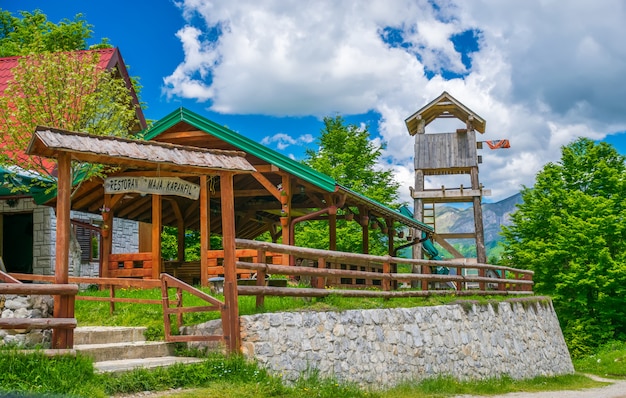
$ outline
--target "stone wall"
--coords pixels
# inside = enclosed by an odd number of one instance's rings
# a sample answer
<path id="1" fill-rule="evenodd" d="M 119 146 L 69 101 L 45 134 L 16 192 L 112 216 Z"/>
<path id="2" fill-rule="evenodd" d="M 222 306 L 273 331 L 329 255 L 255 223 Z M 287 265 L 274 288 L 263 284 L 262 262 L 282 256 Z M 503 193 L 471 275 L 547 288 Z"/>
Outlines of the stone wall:
<path id="1" fill-rule="evenodd" d="M 43 296 L 39 295 L 31 296 L 9 295 L 0 295 L 0 318 L 45 318 L 52 317 L 53 313 L 53 300 L 52 296 Z M 37 346 L 48 347 L 51 340 L 51 330 L 32 330 L 28 331 L 21 329 L 0 329 L 0 345 L 12 345 L 30 348 Z"/>
<path id="2" fill-rule="evenodd" d="M 429 307 L 345 311 L 340 313 L 330 312 L 311 312 L 268 313 L 241 317 L 242 343 L 244 354 L 274 374 L 280 374 L 286 382 L 294 381 L 304 372 L 315 369 L 323 376 L 332 376 L 342 381 L 355 382 L 362 386 L 375 388 L 395 385 L 404 380 L 419 380 L 440 375 L 450 375 L 461 380 L 490 378 L 505 375 L 518 379 L 574 373 L 574 369 L 551 300 L 534 298 L 534 302 L 520 299 L 490 304 L 463 302 L 459 304 Z"/>
<path id="3" fill-rule="evenodd" d="M 31 198 L 19 198 L 12 206 L 8 205 L 6 200 L 0 200 L 0 213 L 5 214 L 33 212 L 33 273 L 41 275 L 53 275 L 56 251 L 56 219 L 54 207 L 36 205 Z M 139 241 L 138 223 L 136 221 L 113 218 L 113 238 L 112 253 L 133 253 L 138 251 Z M 98 276 L 99 266 L 98 261 L 85 264 L 80 264 L 80 251 L 77 252 L 75 248 L 78 244 L 72 235 L 73 242 L 69 243 L 75 247 L 71 249 L 69 271 L 71 276 Z M 94 214 L 72 211 L 71 218 L 89 223 L 102 220 L 100 214 Z"/>

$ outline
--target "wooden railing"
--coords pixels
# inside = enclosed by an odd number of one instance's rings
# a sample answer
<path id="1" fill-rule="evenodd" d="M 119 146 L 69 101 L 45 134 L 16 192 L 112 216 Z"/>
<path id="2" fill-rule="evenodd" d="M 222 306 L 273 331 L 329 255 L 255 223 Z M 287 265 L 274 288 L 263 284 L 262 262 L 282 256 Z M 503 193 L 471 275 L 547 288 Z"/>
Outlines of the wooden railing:
<path id="1" fill-rule="evenodd" d="M 221 341 L 225 342 L 231 338 L 229 326 L 229 315 L 223 302 L 199 290 L 168 274 L 161 274 L 162 288 L 164 325 L 166 341 L 173 342 L 214 341 Z M 223 335 L 174 335 L 172 329 L 171 320 L 170 316 L 175 315 L 176 325 L 178 329 L 183 325 L 183 314 L 195 312 L 210 312 L 219 310 L 222 321 Z M 183 307 L 183 292 L 193 295 L 211 304 L 207 306 Z M 176 294 L 175 307 L 170 306 L 171 302 L 168 298 L 170 289 L 176 289 Z"/>
<path id="2" fill-rule="evenodd" d="M 331 294 L 355 297 L 414 297 L 446 294 L 467 295 L 532 295 L 532 271 L 487 264 L 474 264 L 457 261 L 440 261 L 405 259 L 388 256 L 375 256 L 296 247 L 271 243 L 237 239 L 237 247 L 257 250 L 261 253 L 271 251 L 310 260 L 316 266 L 303 266 L 297 267 L 269 264 L 263 261 L 257 263 L 237 261 L 236 267 L 257 271 L 258 283 L 254 286 L 238 286 L 239 295 L 257 295 L 257 305 L 262 305 L 264 295 L 322 297 Z M 310 276 L 312 288 L 284 288 L 265 286 L 264 277 L 268 274 L 275 274 L 293 276 Z M 369 289 L 325 289 L 327 280 L 341 280 L 341 278 L 353 280 L 380 281 L 378 290 L 371 289 L 372 283 L 363 283 Z M 391 273 L 392 267 L 400 263 L 420 266 L 423 273 Z M 419 289 L 394 289 L 398 282 L 406 282 L 419 286 Z M 432 273 L 431 270 L 437 267 L 444 267 L 452 272 L 446 275 Z M 354 270 L 349 268 L 377 269 L 377 271 L 366 271 Z M 494 277 L 484 276 L 487 269 Z M 466 271 L 474 271 L 478 275 L 472 275 Z M 471 288 L 473 284 L 477 289 Z"/>
<path id="3" fill-rule="evenodd" d="M 152 278 L 152 252 L 141 252 L 137 253 L 109 254 L 108 272 L 107 276 L 114 278 L 125 278 L 123 277 L 150 279 Z"/>
<path id="4" fill-rule="evenodd" d="M 164 319 L 165 340 L 171 342 L 210 341 L 221 341 L 226 342 L 230 337 L 228 328 L 224 319 L 229 319 L 223 302 L 167 274 L 161 274 L 161 279 L 109 278 L 77 277 L 69 277 L 70 285 L 53 285 L 48 283 L 54 283 L 54 276 L 26 274 L 3 274 L 0 270 L 0 280 L 6 277 L 14 279 L 21 286 L 41 288 L 43 287 L 70 286 L 78 292 L 78 284 L 87 284 L 96 285 L 109 290 L 109 297 L 77 295 L 75 300 L 108 302 L 111 315 L 115 311 L 115 303 L 144 304 L 162 306 Z M 223 329 L 224 335 L 179 336 L 173 335 L 170 316 L 175 315 L 177 329 L 184 325 L 183 314 L 195 312 L 209 312 L 218 310 L 224 325 Z M 143 299 L 116 297 L 115 291 L 120 288 L 153 289 L 157 288 L 161 289 L 160 299 Z M 207 306 L 186 307 L 183 304 L 183 291 L 207 301 L 211 305 Z M 32 319 L 34 325 L 50 323 L 54 324 L 65 325 L 67 320 L 55 318 L 50 318 L 42 320 Z M 171 288 L 176 289 L 175 299 L 171 300 L 168 293 Z M 47 284 L 21 284 L 20 280 L 46 283 Z M 22 325 L 16 321 L 10 321 L 6 323 Z M 0 284 L 0 295 L 2 292 L 2 284 Z M 76 328 L 76 320 L 74 319 L 73 324 Z"/>
<path id="5" fill-rule="evenodd" d="M 77 325 L 77 321 L 74 317 L 74 300 L 78 292 L 78 286 L 73 284 L 24 284 L 14 277 L 0 270 L 0 279 L 7 283 L 0 283 L 0 295 L 12 294 L 17 295 L 49 295 L 68 296 L 69 306 L 68 317 L 42 318 L 0 318 L 0 329 L 22 329 L 26 330 L 41 329 L 53 329 L 53 337 L 57 330 L 75 329 Z M 70 333 L 67 343 L 70 348 L 73 344 L 73 333 Z M 54 337 L 53 338 L 53 348 L 69 348 L 65 346 L 55 346 Z"/>
<path id="6" fill-rule="evenodd" d="M 116 290 L 121 289 L 133 288 L 140 289 L 152 289 L 161 287 L 161 281 L 157 279 L 114 278 L 88 277 L 70 277 L 67 282 L 75 284 L 97 285 L 101 288 L 109 290 L 109 297 L 77 295 L 75 300 L 90 301 L 108 302 L 110 315 L 115 311 L 115 303 L 153 304 L 158 305 L 162 304 L 162 299 L 136 299 L 132 298 L 116 297 Z M 26 281 L 50 283 L 54 283 L 54 276 L 46 275 L 25 274 L 13 273 L 12 275 L 19 280 Z"/>
<path id="7" fill-rule="evenodd" d="M 113 278 L 135 278 L 152 279 L 152 252 L 140 252 L 134 253 L 110 254 L 107 269 L 107 276 Z M 201 268 L 200 261 L 179 262 L 177 261 L 165 261 L 160 271 L 165 272 L 189 284 L 194 285 L 200 284 L 201 280 Z M 216 276 L 224 276 L 224 271 L 223 262 L 224 254 L 224 250 L 210 250 L 207 255 L 208 259 L 208 278 Z M 249 262 L 257 262 L 258 250 L 241 249 L 236 251 L 236 256 L 237 260 Z M 270 252 L 265 254 L 267 261 L 273 264 L 281 264 L 283 256 L 277 253 Z M 247 269 L 237 269 L 238 278 L 250 278 L 253 272 Z"/>

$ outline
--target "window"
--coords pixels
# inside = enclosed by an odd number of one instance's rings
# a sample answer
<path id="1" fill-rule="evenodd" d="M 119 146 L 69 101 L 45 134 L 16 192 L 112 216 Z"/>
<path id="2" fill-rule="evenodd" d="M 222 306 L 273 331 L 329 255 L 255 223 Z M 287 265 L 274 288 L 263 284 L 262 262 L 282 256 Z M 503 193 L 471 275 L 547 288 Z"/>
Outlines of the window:
<path id="1" fill-rule="evenodd" d="M 99 227 L 77 220 L 72 220 L 72 225 L 76 237 L 81 249 L 81 263 L 88 263 L 95 260 L 99 260 L 100 256 L 100 238 Z"/>

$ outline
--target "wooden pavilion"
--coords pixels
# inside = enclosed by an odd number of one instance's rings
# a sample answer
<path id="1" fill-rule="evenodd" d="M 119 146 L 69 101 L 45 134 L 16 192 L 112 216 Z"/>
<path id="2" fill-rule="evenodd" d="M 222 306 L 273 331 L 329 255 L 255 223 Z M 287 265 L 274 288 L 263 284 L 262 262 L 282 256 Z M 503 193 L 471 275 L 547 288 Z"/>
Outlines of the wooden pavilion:
<path id="1" fill-rule="evenodd" d="M 412 232 L 410 240 L 421 238 L 423 232 L 429 235 L 433 232 L 431 227 L 342 186 L 329 177 L 184 108 L 180 108 L 156 123 L 144 133 L 144 138 L 151 142 L 167 145 L 182 145 L 200 150 L 239 151 L 254 170 L 247 173 L 240 173 L 233 177 L 234 213 L 235 234 L 237 238 L 253 239 L 264 233 L 269 233 L 273 241 L 281 240 L 282 244 L 297 245 L 294 239 L 295 223 L 308 220 L 323 220 L 329 223 L 328 249 L 336 250 L 336 223 L 338 219 L 353 220 L 361 225 L 363 253 L 368 253 L 369 231 L 374 220 L 387 235 L 389 253 L 394 253 L 394 238 L 398 227 L 408 228 Z M 155 278 L 163 270 L 190 282 L 199 281 L 205 287 L 210 276 L 224 273 L 221 268 L 222 254 L 221 250 L 210 250 L 208 236 L 212 234 L 223 235 L 222 190 L 221 180 L 208 176 L 205 183 L 196 174 L 184 175 L 182 166 L 169 171 L 161 167 L 150 170 L 138 170 L 128 167 L 110 174 L 108 180 L 95 179 L 84 183 L 72 199 L 72 209 L 96 214 L 101 207 L 108 210 L 109 215 L 150 224 L 152 242 L 159 242 L 161 225 L 178 227 L 178 258 L 172 261 L 161 262 L 154 244 L 150 244 L 152 253 L 110 254 L 110 237 L 105 238 L 103 261 L 101 276 L 125 276 Z M 164 195 L 158 203 L 143 192 L 111 188 L 113 183 L 157 176 L 163 178 L 176 176 L 191 184 L 206 184 L 206 195 L 198 200 L 178 195 Z M 186 262 L 184 256 L 184 232 L 188 229 L 199 230 L 206 238 L 202 245 L 201 261 L 194 263 Z M 273 263 L 293 265 L 294 259 L 287 256 L 275 256 Z M 207 209 L 205 222 L 199 209 L 204 205 Z M 112 216 L 104 222 L 110 229 Z M 155 225 L 156 213 L 160 213 L 159 224 Z M 92 161 L 100 162 L 95 156 Z"/>
<path id="2" fill-rule="evenodd" d="M 224 289 L 225 303 L 231 307 L 231 326 L 238 328 L 235 258 L 234 174 L 254 172 L 254 167 L 239 153 L 195 148 L 152 142 L 122 139 L 114 137 L 101 137 L 38 126 L 27 150 L 28 154 L 58 159 L 58 190 L 56 202 L 57 224 L 55 284 L 67 284 L 69 278 L 68 273 L 70 228 L 71 188 L 73 179 L 70 166 L 72 161 L 98 163 L 119 167 L 138 173 L 159 178 L 158 173 L 166 173 L 169 178 L 193 177 L 199 180 L 200 212 L 201 225 L 205 225 L 201 236 L 203 250 L 208 248 L 208 180 L 209 176 L 220 178 L 220 189 L 224 262 Z M 161 252 L 160 237 L 162 221 L 162 194 L 146 195 L 150 203 L 153 241 L 159 243 L 152 246 L 150 263 L 160 264 Z M 73 318 L 74 304 L 66 295 L 55 301 L 54 316 L 60 318 Z M 73 329 L 59 331 L 53 339 L 53 346 L 64 347 L 73 345 Z M 104 205 L 112 205 L 124 197 L 109 197 Z M 151 268 L 156 280 L 159 276 L 160 267 L 155 265 Z M 110 239 L 105 239 L 105 245 L 110 244 Z"/>

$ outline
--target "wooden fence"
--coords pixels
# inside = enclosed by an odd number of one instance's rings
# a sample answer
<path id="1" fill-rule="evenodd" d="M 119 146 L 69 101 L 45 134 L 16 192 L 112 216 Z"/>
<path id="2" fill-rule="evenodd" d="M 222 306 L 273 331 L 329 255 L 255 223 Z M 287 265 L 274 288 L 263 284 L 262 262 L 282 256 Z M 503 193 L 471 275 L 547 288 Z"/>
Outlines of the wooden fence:
<path id="1" fill-rule="evenodd" d="M 257 274 L 253 285 L 237 285 L 237 294 L 256 296 L 256 306 L 262 306 L 265 296 L 321 297 L 333 294 L 351 297 L 422 297 L 436 295 L 532 295 L 532 271 L 494 265 L 470 263 L 455 261 L 434 261 L 409 259 L 386 256 L 376 256 L 297 247 L 264 242 L 236 239 L 237 253 L 236 269 L 238 274 L 247 275 Z M 78 285 L 30 284 L 11 283 L 4 285 L 0 283 L 0 295 L 5 291 L 28 292 L 23 294 L 64 294 L 72 296 L 72 316 L 74 299 L 109 302 L 111 313 L 115 308 L 115 303 L 162 304 L 167 340 L 172 341 L 193 341 L 196 337 L 172 337 L 170 316 L 175 316 L 177 326 L 181 327 L 183 313 L 201 311 L 220 311 L 224 327 L 222 336 L 209 336 L 203 340 L 239 341 L 235 308 L 228 308 L 220 301 L 167 274 L 162 274 L 160 279 L 145 279 L 145 273 L 131 273 L 125 278 L 103 278 L 69 277 L 69 283 L 80 284 L 93 284 L 110 289 L 109 297 L 77 296 Z M 157 300 L 124 298 L 116 297 L 115 290 L 119 288 L 162 288 L 162 299 Z M 270 286 L 265 277 L 269 275 L 284 275 L 295 278 L 310 278 L 311 287 L 280 287 Z M 25 280 L 54 283 L 54 276 L 0 273 L 0 279 L 10 282 Z M 35 327 L 76 328 L 76 319 L 27 320 Z M 117 269 L 124 270 L 141 269 L 150 259 L 141 252 L 136 259 L 129 257 L 119 258 Z M 182 298 L 183 289 L 207 301 L 211 305 L 189 308 L 183 307 Z M 342 280 L 365 281 L 362 289 L 348 288 L 326 289 L 328 280 Z M 290 266 L 273 263 L 278 259 L 292 257 L 314 264 L 310 266 Z M 421 267 L 422 273 L 403 273 L 391 272 L 400 264 Z M 26 328 L 26 320 L 2 320 L 0 327 Z M 170 301 L 168 291 L 171 287 L 176 289 L 176 298 Z M 449 270 L 449 274 L 432 273 L 437 267 Z M 402 283 L 412 288 L 402 288 Z M 213 267 L 223 267 L 218 263 Z"/>
<path id="2" fill-rule="evenodd" d="M 458 261 L 441 261 L 406 259 L 387 256 L 376 256 L 297 247 L 249 240 L 236 239 L 237 248 L 254 249 L 259 251 L 258 258 L 263 259 L 263 253 L 267 252 L 282 253 L 312 262 L 315 266 L 302 266 L 296 267 L 271 264 L 261 261 L 255 263 L 238 261 L 237 268 L 257 271 L 257 282 L 255 286 L 238 286 L 239 295 L 257 295 L 257 306 L 263 305 L 263 296 L 323 297 L 332 294 L 353 297 L 419 297 L 448 294 L 463 295 L 532 295 L 532 271 L 480 263 L 469 263 Z M 312 288 L 287 288 L 266 286 L 265 277 L 270 274 L 287 275 L 293 277 L 310 276 Z M 326 281 L 330 278 L 345 278 L 354 280 L 379 281 L 380 289 L 326 289 Z M 391 269 L 396 268 L 398 264 L 416 265 L 421 267 L 422 273 L 392 273 Z M 418 289 L 397 289 L 398 283 L 406 283 Z M 450 274 L 436 274 L 431 271 L 436 268 L 449 270 Z M 358 270 L 359 268 L 380 270 L 375 272 Z M 363 285 L 370 288 L 369 282 Z M 487 270 L 492 277 L 486 276 Z"/>
<path id="3" fill-rule="evenodd" d="M 0 329 L 21 329 L 25 330 L 42 329 L 53 329 L 53 334 L 58 330 L 76 329 L 77 322 L 74 316 L 74 299 L 78 292 L 78 286 L 74 284 L 24 284 L 14 277 L 0 270 L 0 278 L 4 283 L 0 283 L 0 295 L 47 295 L 68 296 L 71 308 L 70 317 L 64 318 L 57 317 L 53 318 L 0 318 Z M 70 346 L 73 345 L 73 341 L 69 341 Z"/>

